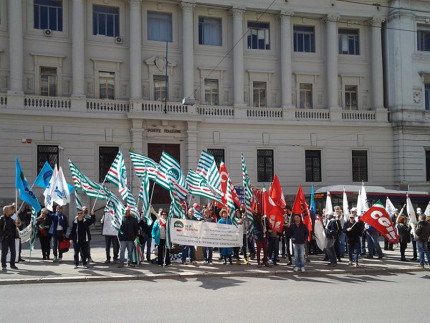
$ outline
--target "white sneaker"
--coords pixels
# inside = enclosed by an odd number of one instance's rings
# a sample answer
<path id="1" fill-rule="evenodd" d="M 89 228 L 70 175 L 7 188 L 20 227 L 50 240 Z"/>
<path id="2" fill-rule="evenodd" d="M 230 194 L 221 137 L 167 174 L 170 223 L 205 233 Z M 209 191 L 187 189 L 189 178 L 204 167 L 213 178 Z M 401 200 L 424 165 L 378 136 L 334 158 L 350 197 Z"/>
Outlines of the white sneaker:
<path id="1" fill-rule="evenodd" d="M 351 260 L 350 262 L 349 260 L 348 265 L 351 266 L 352 264 Z"/>
<path id="2" fill-rule="evenodd" d="M 305 272 L 305 268 L 303 267 L 301 267 L 301 272 Z"/>
<path id="3" fill-rule="evenodd" d="M 294 271 L 296 272 L 300 269 L 298 267 L 294 267 Z"/>

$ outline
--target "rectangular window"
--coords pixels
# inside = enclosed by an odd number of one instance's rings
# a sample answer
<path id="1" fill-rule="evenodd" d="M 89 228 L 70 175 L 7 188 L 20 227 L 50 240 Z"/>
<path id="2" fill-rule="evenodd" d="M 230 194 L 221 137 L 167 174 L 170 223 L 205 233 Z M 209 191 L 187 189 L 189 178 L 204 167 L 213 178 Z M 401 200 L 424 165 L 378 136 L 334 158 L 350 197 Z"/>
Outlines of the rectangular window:
<path id="1" fill-rule="evenodd" d="M 48 162 L 53 169 L 56 164 L 59 165 L 59 151 L 58 146 L 54 145 L 38 145 L 37 148 L 37 175 L 41 171 L 46 161 L 47 162 Z"/>
<path id="2" fill-rule="evenodd" d="M 165 75 L 154 75 L 154 100 L 156 101 L 160 101 L 164 102 L 168 96 L 168 80 Z"/>
<path id="3" fill-rule="evenodd" d="M 56 31 L 63 31 L 62 1 L 58 0 L 34 0 L 34 29 L 50 29 Z"/>
<path id="4" fill-rule="evenodd" d="M 219 167 L 221 163 L 221 162 L 225 162 L 225 154 L 224 149 L 208 149 L 207 151 L 214 156 L 215 161 L 217 166 Z"/>
<path id="5" fill-rule="evenodd" d="M 426 156 L 426 181 L 430 182 L 430 150 L 426 150 L 425 152 Z"/>
<path id="6" fill-rule="evenodd" d="M 427 30 L 423 29 L 421 30 L 417 30 L 417 47 L 418 51 L 430 51 L 430 30 Z"/>
<path id="7" fill-rule="evenodd" d="M 273 180 L 274 168 L 274 154 L 273 150 L 257 150 L 257 181 L 260 182 L 270 182 Z"/>
<path id="8" fill-rule="evenodd" d="M 339 54 L 348 55 L 358 55 L 360 54 L 359 47 L 359 30 L 357 29 L 345 29 L 341 28 L 338 30 L 339 46 Z"/>
<path id="9" fill-rule="evenodd" d="M 217 79 L 205 79 L 205 104 L 210 105 L 219 105 L 219 84 Z"/>
<path id="10" fill-rule="evenodd" d="M 248 49 L 255 49 L 270 50 L 270 23 L 252 22 L 248 22 Z"/>
<path id="11" fill-rule="evenodd" d="M 266 107 L 267 104 L 266 99 L 266 82 L 253 82 L 253 103 L 255 107 Z"/>
<path id="12" fill-rule="evenodd" d="M 57 68 L 47 67 L 40 67 L 40 95 L 43 96 L 57 96 Z"/>
<path id="13" fill-rule="evenodd" d="M 312 84 L 308 83 L 300 83 L 299 88 L 300 93 L 299 94 L 300 100 L 299 107 L 303 109 L 311 109 L 313 108 L 312 91 Z"/>
<path id="14" fill-rule="evenodd" d="M 424 87 L 425 89 L 425 110 L 430 110 L 430 83 L 425 83 Z"/>
<path id="15" fill-rule="evenodd" d="M 305 156 L 306 178 L 306 182 L 321 182 L 322 178 L 321 173 L 321 151 L 319 150 L 309 150 L 305 151 Z"/>
<path id="16" fill-rule="evenodd" d="M 99 74 L 99 85 L 100 99 L 114 99 L 115 97 L 115 73 L 113 72 L 100 71 Z"/>
<path id="17" fill-rule="evenodd" d="M 305 52 L 314 53 L 315 51 L 315 34 L 314 27 L 312 26 L 295 26 L 293 27 L 294 33 L 294 51 L 297 52 Z"/>
<path id="18" fill-rule="evenodd" d="M 104 181 L 108 171 L 116 157 L 118 153 L 119 148 L 117 147 L 99 147 L 99 182 L 103 182 Z"/>
<path id="19" fill-rule="evenodd" d="M 350 110 L 356 110 L 358 109 L 357 98 L 357 86 L 347 85 L 345 85 L 345 109 Z"/>
<path id="20" fill-rule="evenodd" d="M 352 153 L 352 181 L 355 182 L 360 182 L 364 181 L 367 182 L 368 180 L 368 170 L 367 155 L 367 151 L 363 150 L 353 150 Z"/>
<path id="21" fill-rule="evenodd" d="M 97 5 L 93 5 L 93 35 L 103 35 L 111 37 L 115 37 L 120 36 L 119 11 L 119 8 L 115 7 L 101 6 Z"/>
<path id="22" fill-rule="evenodd" d="M 164 13 L 154 12 L 148 11 L 147 16 L 148 14 L 147 21 L 147 36 L 148 40 L 167 42 L 172 42 L 172 15 L 168 13 Z"/>
<path id="23" fill-rule="evenodd" d="M 202 45 L 218 46 L 222 46 L 222 20 L 223 19 L 219 18 L 199 17 L 198 34 L 199 40 L 199 44 Z"/>

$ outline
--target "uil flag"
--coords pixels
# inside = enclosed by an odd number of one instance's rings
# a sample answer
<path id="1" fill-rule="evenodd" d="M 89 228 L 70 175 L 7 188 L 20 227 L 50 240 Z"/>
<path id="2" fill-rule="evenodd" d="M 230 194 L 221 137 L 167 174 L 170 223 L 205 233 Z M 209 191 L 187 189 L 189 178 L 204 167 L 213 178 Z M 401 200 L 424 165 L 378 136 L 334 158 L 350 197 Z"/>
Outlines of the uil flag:
<path id="1" fill-rule="evenodd" d="M 407 193 L 406 198 L 406 210 L 407 216 L 408 216 L 410 220 L 413 225 L 417 224 L 417 219 L 416 214 L 409 196 Z"/>
<path id="2" fill-rule="evenodd" d="M 34 185 L 38 186 L 42 188 L 46 188 L 48 186 L 53 173 L 53 170 L 49 163 L 46 161 L 42 169 L 39 173 L 34 183 Z"/>
<path id="3" fill-rule="evenodd" d="M 109 181 L 113 184 L 118 187 L 119 192 L 124 200 L 126 200 L 128 191 L 127 186 L 127 177 L 125 164 L 123 156 L 121 151 L 119 151 L 116 157 L 107 173 L 106 178 Z"/>
<path id="4" fill-rule="evenodd" d="M 361 218 L 362 221 L 370 225 L 380 232 L 391 244 L 399 241 L 398 236 L 393 224 L 391 220 L 389 215 L 385 209 L 382 204 L 374 204 Z"/>
<path id="5" fill-rule="evenodd" d="M 309 212 L 308 206 L 305 199 L 302 188 L 301 184 L 298 189 L 294 203 L 292 208 L 292 212 L 296 214 L 301 214 L 303 219 L 303 223 L 305 224 L 307 228 L 309 233 L 308 237 L 308 241 L 310 241 L 312 228 L 312 221 Z"/>
<path id="6" fill-rule="evenodd" d="M 389 198 L 388 195 L 386 199 L 386 204 L 385 208 L 387 212 L 392 218 L 395 213 L 395 208 L 393 204 Z"/>
<path id="7" fill-rule="evenodd" d="M 54 201 L 53 201 L 52 197 L 54 193 L 55 186 L 57 181 L 58 173 L 57 165 L 55 164 L 52 175 L 50 181 L 48 185 L 45 189 L 43 194 L 45 198 L 45 205 L 48 210 L 52 212 L 53 210 L 53 205 Z"/>
<path id="8" fill-rule="evenodd" d="M 327 191 L 326 201 L 325 210 L 325 215 L 329 214 L 333 214 L 333 208 L 331 199 L 331 195 L 329 191 Z"/>
<path id="9" fill-rule="evenodd" d="M 16 158 L 16 184 L 15 186 L 19 193 L 21 200 L 26 202 L 32 206 L 36 211 L 37 213 L 41 208 L 41 207 L 37 198 L 34 194 L 29 186 L 24 174 L 21 168 L 18 158 Z"/>
<path id="10" fill-rule="evenodd" d="M 278 178 L 276 174 L 275 173 L 270 189 L 269 194 L 274 203 L 282 208 L 285 208 L 286 204 L 285 198 L 283 192 L 283 191 Z"/>
<path id="11" fill-rule="evenodd" d="M 52 201 L 59 205 L 65 205 L 69 203 L 70 201 L 70 194 L 68 186 L 63 173 L 62 167 L 60 167 L 54 185 L 51 189 L 50 193 Z"/>
<path id="12" fill-rule="evenodd" d="M 316 214 L 316 210 L 315 197 L 315 193 L 314 186 L 312 183 L 311 190 L 311 195 L 310 206 L 310 210 Z"/>
<path id="13" fill-rule="evenodd" d="M 343 209 L 344 217 L 345 221 L 348 221 L 349 216 L 350 212 L 348 203 L 346 191 L 344 186 L 343 195 Z"/>
<path id="14" fill-rule="evenodd" d="M 263 188 L 263 205 L 264 215 L 266 215 L 269 222 L 269 225 L 270 229 L 279 233 L 282 233 L 284 224 L 284 211 L 282 207 L 275 203 L 269 195 L 265 188 Z"/>

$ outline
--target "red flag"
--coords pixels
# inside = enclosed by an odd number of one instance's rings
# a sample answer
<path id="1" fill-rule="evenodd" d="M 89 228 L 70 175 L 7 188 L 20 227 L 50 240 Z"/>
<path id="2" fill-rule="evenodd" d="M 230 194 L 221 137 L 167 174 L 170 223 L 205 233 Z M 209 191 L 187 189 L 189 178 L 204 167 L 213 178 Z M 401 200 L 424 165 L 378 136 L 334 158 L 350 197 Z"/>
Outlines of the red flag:
<path id="1" fill-rule="evenodd" d="M 269 226 L 271 230 L 281 233 L 283 229 L 284 223 L 284 212 L 283 208 L 276 204 L 269 195 L 267 191 L 263 188 L 263 205 L 264 213 L 267 217 L 269 221 Z"/>
<path id="2" fill-rule="evenodd" d="M 379 204 L 374 204 L 360 219 L 370 225 L 380 232 L 390 243 L 398 242 L 399 238 L 392 222 L 389 215 L 383 206 Z"/>
<path id="3" fill-rule="evenodd" d="M 283 208 L 285 208 L 286 204 L 286 203 L 282 188 L 278 179 L 277 175 L 275 173 L 270 189 L 269 194 L 272 200 L 278 205 Z"/>
<path id="4" fill-rule="evenodd" d="M 228 202 L 228 198 L 229 200 L 231 199 L 233 203 L 234 204 L 238 207 L 240 207 L 241 203 L 233 184 L 231 182 L 225 163 L 221 163 L 219 170 L 221 181 L 222 200 L 223 206 L 219 203 L 217 203 L 220 208 L 225 207 L 229 208 Z"/>
<path id="5" fill-rule="evenodd" d="M 306 226 L 308 230 L 309 234 L 308 237 L 308 241 L 310 241 L 312 228 L 312 221 L 309 212 L 308 206 L 305 199 L 302 188 L 301 184 L 298 189 L 296 197 L 292 208 L 292 212 L 295 214 L 301 214 L 302 216 L 303 222 Z"/>

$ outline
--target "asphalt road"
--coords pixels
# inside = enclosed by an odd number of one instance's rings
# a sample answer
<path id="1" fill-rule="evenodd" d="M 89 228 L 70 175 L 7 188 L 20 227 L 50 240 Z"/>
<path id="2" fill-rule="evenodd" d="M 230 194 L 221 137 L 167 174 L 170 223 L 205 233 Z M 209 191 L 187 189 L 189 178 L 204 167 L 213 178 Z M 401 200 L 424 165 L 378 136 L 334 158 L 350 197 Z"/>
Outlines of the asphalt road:
<path id="1" fill-rule="evenodd" d="M 266 278 L 202 278 L 194 279 L 114 282 L 19 285 L 0 286 L 0 293 L 2 297 L 0 304 L 1 322 L 188 322 L 318 322 L 406 322 L 412 320 L 416 322 L 428 322 L 429 317 L 428 302 L 430 287 L 430 271 L 406 274 L 368 275 L 325 275 L 313 276 L 297 275 L 285 277 L 277 276 L 270 276 Z"/>

